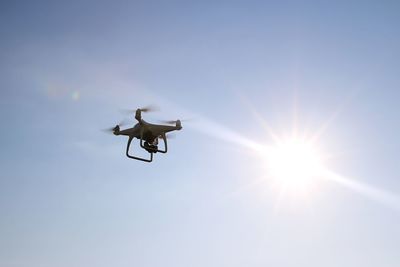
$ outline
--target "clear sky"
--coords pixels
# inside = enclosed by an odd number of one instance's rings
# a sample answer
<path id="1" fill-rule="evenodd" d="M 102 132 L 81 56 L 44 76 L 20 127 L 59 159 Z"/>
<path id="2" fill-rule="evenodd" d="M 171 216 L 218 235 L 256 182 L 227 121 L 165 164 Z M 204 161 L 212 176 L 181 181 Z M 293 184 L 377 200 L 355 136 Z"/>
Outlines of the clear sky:
<path id="1" fill-rule="evenodd" d="M 399 266 L 400 222 L 400 128 L 399 124 L 400 106 L 400 4 L 396 1 L 208 1 L 0 1 L 0 112 L 1 124 L 0 159 L 0 267 L 32 267 L 141 266 L 145 267 L 296 266 Z M 270 163 L 257 148 L 267 152 L 274 144 L 274 136 L 284 139 L 295 134 L 305 137 L 318 136 L 314 143 L 323 155 L 326 168 L 332 174 L 331 179 L 319 179 L 307 194 L 282 193 L 269 176 L 266 166 Z M 113 126 L 126 116 L 118 111 L 122 108 L 135 108 L 149 104 L 158 105 L 162 111 L 144 115 L 147 120 L 190 118 L 170 142 L 168 155 L 155 155 L 155 160 L 151 165 L 125 158 L 126 137 L 105 134 L 101 129 Z"/>

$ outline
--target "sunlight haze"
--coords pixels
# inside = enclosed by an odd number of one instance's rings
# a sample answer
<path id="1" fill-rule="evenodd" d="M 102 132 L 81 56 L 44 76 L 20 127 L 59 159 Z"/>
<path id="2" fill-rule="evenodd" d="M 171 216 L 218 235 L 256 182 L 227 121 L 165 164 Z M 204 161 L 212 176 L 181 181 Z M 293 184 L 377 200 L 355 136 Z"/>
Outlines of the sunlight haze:
<path id="1" fill-rule="evenodd" d="M 400 104 L 400 2 L 392 1 L 71 1 L 0 1 L 0 116 L 1 120 L 0 161 L 0 267 L 133 267 L 262 267 L 266 266 L 303 267 L 395 267 L 400 266 L 399 246 L 400 238 Z M 102 130 L 125 120 L 130 128 L 135 123 L 134 114 L 120 111 L 134 109 L 154 104 L 160 111 L 142 114 L 145 120 L 151 122 L 182 119 L 183 129 L 174 133 L 168 144 L 168 154 L 155 154 L 153 163 L 138 162 L 125 157 L 127 138 L 106 133 Z M 138 149 L 137 140 L 132 150 L 136 153 L 148 153 Z"/>

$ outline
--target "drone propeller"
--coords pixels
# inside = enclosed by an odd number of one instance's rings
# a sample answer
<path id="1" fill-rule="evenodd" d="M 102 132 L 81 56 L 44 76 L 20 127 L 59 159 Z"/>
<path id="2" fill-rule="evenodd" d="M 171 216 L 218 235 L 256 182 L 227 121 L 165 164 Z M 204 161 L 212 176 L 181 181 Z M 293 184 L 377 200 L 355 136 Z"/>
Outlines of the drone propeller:
<path id="1" fill-rule="evenodd" d="M 175 125 L 178 121 L 181 122 L 186 122 L 194 120 L 192 119 L 181 119 L 177 120 L 159 120 L 160 123 L 170 124 Z"/>
<path id="2" fill-rule="evenodd" d="M 176 124 L 177 120 L 158 120 L 162 123 L 169 124 Z"/>
<path id="3" fill-rule="evenodd" d="M 138 108 L 143 112 L 148 112 L 157 111 L 160 109 L 156 106 L 154 105 L 150 105 L 142 108 Z"/>
<path id="4" fill-rule="evenodd" d="M 128 124 L 128 122 L 125 118 L 124 120 L 120 121 L 116 126 L 103 129 L 102 130 L 102 131 L 110 133 L 113 133 L 117 127 L 117 126 L 120 127 L 121 127 Z"/>
<path id="5" fill-rule="evenodd" d="M 102 129 L 103 132 L 113 134 L 116 130 L 117 132 L 118 127 L 117 127 L 118 125 L 113 127 Z"/>
<path id="6" fill-rule="evenodd" d="M 114 127 L 111 127 L 107 128 L 100 130 L 107 133 L 113 133 L 114 129 L 116 128 Z"/>
<path id="7" fill-rule="evenodd" d="M 141 108 L 138 109 L 142 112 L 148 112 L 159 111 L 159 108 L 157 106 L 153 105 L 149 105 Z M 128 114 L 136 112 L 137 109 L 122 109 L 121 111 L 124 113 Z"/>

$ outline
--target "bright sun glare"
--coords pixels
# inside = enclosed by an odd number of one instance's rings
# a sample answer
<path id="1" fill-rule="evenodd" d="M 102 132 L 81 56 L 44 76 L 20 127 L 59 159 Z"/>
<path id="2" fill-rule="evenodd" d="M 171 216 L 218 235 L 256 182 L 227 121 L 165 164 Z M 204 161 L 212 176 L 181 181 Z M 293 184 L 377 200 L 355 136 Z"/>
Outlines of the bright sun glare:
<path id="1" fill-rule="evenodd" d="M 322 160 L 315 147 L 309 142 L 296 138 L 278 142 L 275 147 L 270 148 L 267 157 L 268 168 L 270 175 L 278 185 L 279 184 L 284 190 L 296 193 L 305 193 L 313 189 L 316 184 L 316 182 L 323 169 L 323 165 Z"/>

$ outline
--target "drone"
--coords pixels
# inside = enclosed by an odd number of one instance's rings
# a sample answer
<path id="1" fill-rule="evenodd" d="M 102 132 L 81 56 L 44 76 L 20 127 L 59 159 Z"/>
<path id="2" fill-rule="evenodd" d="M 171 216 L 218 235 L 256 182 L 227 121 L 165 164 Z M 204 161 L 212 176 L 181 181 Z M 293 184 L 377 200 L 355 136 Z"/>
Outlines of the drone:
<path id="1" fill-rule="evenodd" d="M 113 134 L 117 136 L 119 135 L 128 136 L 128 140 L 126 150 L 126 155 L 128 158 L 142 161 L 147 162 L 152 162 L 154 153 L 167 153 L 168 146 L 167 145 L 167 137 L 166 133 L 182 129 L 181 120 L 171 121 L 163 121 L 167 124 L 176 124 L 174 125 L 163 125 L 153 124 L 149 123 L 142 119 L 142 112 L 147 112 L 152 110 L 152 108 L 148 107 L 146 108 L 140 108 L 136 109 L 135 114 L 135 118 L 138 122 L 134 127 L 122 130 L 120 128 L 121 123 L 110 129 Z M 140 147 L 150 153 L 150 157 L 146 158 L 130 155 L 129 152 L 131 143 L 134 138 L 140 139 Z M 164 149 L 159 149 L 158 144 L 158 139 L 162 139 L 164 142 Z"/>

